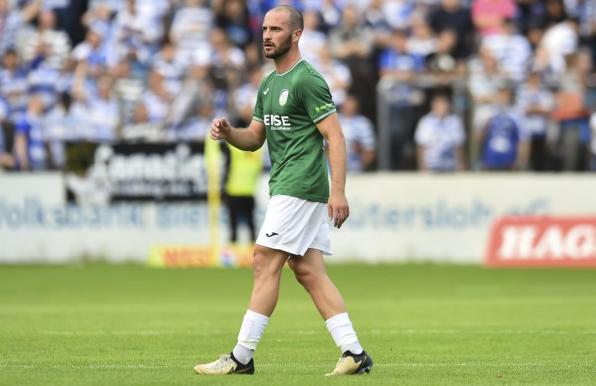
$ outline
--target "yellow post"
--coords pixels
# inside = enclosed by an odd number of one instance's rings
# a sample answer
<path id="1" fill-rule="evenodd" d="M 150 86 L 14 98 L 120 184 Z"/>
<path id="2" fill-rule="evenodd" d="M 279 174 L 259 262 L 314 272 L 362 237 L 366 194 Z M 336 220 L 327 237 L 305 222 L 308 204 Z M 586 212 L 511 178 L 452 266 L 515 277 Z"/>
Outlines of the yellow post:
<path id="1" fill-rule="evenodd" d="M 222 156 L 219 142 L 213 140 L 208 136 L 205 140 L 205 156 L 208 181 L 207 193 L 207 198 L 209 218 L 209 225 L 210 241 L 212 249 L 212 262 L 214 266 L 219 266 L 222 248 L 219 231 L 220 227 L 221 199 L 221 178 Z"/>

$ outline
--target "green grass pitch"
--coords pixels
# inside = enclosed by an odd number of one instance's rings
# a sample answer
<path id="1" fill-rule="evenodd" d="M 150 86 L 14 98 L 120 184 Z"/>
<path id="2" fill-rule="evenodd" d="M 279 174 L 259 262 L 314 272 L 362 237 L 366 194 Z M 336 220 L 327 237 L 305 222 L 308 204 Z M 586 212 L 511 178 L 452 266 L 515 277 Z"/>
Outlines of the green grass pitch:
<path id="1" fill-rule="evenodd" d="M 251 282 L 251 270 L 206 269 L 164 270 L 133 266 L 83 265 L 62 267 L 36 266 L 0 266 L 0 385 L 9 385 L 353 385 L 513 385 L 596 384 L 596 270 L 490 270 L 479 267 L 428 265 L 330 266 L 329 273 L 345 296 L 352 320 L 362 342 L 376 362 L 373 371 L 367 375 L 329 379 L 322 375 L 334 367 L 339 354 L 309 298 L 288 271 L 284 272 L 280 302 L 256 354 L 256 374 L 252 376 L 205 377 L 195 375 L 191 369 L 197 361 L 210 361 L 233 347 L 243 313 L 246 308 Z"/>

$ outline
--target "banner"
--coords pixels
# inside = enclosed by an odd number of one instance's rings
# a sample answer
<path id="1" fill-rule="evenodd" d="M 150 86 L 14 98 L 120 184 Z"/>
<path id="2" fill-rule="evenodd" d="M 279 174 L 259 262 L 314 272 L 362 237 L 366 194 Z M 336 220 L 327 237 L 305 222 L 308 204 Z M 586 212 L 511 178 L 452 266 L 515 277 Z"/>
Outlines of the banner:
<path id="1" fill-rule="evenodd" d="M 207 169 L 203 143 L 194 143 L 126 143 L 116 144 L 76 143 L 67 144 L 66 150 L 65 183 L 67 201 L 82 204 L 105 204 L 130 201 L 194 201 L 207 199 L 208 183 Z M 222 157 L 220 176 L 225 176 L 226 158 Z M 222 145 L 222 151 L 227 155 L 227 148 Z"/>
<path id="2" fill-rule="evenodd" d="M 520 266 L 596 266 L 596 216 L 553 217 L 544 216 L 540 217 L 505 217 L 495 222 L 492 229 L 485 256 L 485 261 L 487 265 L 495 267 Z"/>
<path id="3" fill-rule="evenodd" d="M 477 264 L 482 262 L 492 223 L 503 216 L 577 216 L 596 215 L 596 178 L 589 174 L 474 173 L 438 174 L 412 173 L 375 173 L 348 176 L 346 192 L 350 208 L 350 216 L 340 230 L 332 229 L 332 256 L 326 257 L 327 261 L 344 262 L 349 260 L 375 262 L 415 261 L 420 262 L 451 262 Z"/>
<path id="4" fill-rule="evenodd" d="M 248 267 L 252 266 L 254 245 L 245 245 L 232 244 L 228 245 L 165 245 L 153 246 L 150 250 L 148 262 L 150 266 L 168 268 L 207 267 Z"/>
<path id="5" fill-rule="evenodd" d="M 590 174 L 471 174 L 438 175 L 406 173 L 375 173 L 348 177 L 346 190 L 351 215 L 341 229 L 331 229 L 332 256 L 325 257 L 327 262 L 341 263 L 349 261 L 368 262 L 441 262 L 482 264 L 493 222 L 504 217 L 564 217 L 583 218 L 596 217 L 596 180 Z M 76 204 L 65 201 L 63 173 L 0 173 L 0 263 L 47 262 L 64 263 L 83 259 L 115 262 L 126 261 L 146 262 L 152 248 L 161 248 L 156 260 L 164 265 L 201 265 L 208 261 L 216 265 L 243 265 L 252 258 L 250 253 L 241 253 L 239 259 L 230 258 L 235 252 L 228 252 L 226 244 L 229 239 L 228 214 L 225 207 L 210 212 L 206 200 L 186 201 L 124 201 L 107 204 Z M 560 230 L 565 253 L 588 250 L 589 243 L 579 236 L 588 238 L 584 227 Z M 257 227 L 261 225 L 268 200 L 267 177 L 263 176 L 256 197 L 257 208 L 256 219 Z M 222 248 L 208 260 L 204 260 L 216 243 L 212 236 L 210 215 L 214 217 Z M 248 231 L 244 226 L 240 230 L 239 241 L 248 242 Z M 547 244 L 558 237 L 557 230 L 548 232 Z M 534 242 L 537 246 L 541 240 L 536 236 Z"/>

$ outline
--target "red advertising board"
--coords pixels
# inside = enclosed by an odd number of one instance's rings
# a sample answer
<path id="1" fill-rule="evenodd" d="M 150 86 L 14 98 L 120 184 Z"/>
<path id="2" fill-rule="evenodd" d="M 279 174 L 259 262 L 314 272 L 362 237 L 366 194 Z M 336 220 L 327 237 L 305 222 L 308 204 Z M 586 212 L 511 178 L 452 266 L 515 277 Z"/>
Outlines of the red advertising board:
<path id="1" fill-rule="evenodd" d="M 596 216 L 571 216 L 557 217 L 544 216 L 540 217 L 503 217 L 494 223 L 490 232 L 485 257 L 485 261 L 488 266 L 499 267 L 528 266 L 563 266 L 596 267 Z"/>

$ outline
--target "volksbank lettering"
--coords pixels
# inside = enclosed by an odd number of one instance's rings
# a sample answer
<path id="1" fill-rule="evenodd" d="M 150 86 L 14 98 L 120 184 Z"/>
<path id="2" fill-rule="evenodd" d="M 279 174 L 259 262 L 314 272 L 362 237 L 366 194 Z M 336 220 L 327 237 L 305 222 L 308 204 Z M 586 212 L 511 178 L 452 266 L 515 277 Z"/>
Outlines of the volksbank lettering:
<path id="1" fill-rule="evenodd" d="M 60 204 L 52 205 L 43 204 L 38 198 L 26 197 L 20 203 L 10 202 L 0 199 L 0 229 L 12 231 L 40 229 L 54 230 L 99 229 L 113 230 L 118 229 L 137 229 L 142 230 L 156 227 L 165 230 L 172 230 L 184 228 L 196 230 L 207 227 L 207 205 L 184 204 L 159 204 L 155 205 L 139 204 L 116 204 L 108 206 L 97 205 L 89 206 L 64 205 Z"/>
<path id="2" fill-rule="evenodd" d="M 16 203 L 0 199 L 0 229 L 17 230 L 44 228 L 58 230 L 85 228 L 94 229 L 113 229 L 122 228 L 145 229 L 156 227 L 163 230 L 188 229 L 200 229 L 207 226 L 207 205 L 185 204 L 119 204 L 104 206 L 45 205 L 36 197 L 25 197 L 22 202 Z M 352 203 L 350 220 L 346 224 L 347 228 L 358 229 L 369 228 L 385 231 L 450 230 L 460 230 L 487 226 L 496 216 L 505 214 L 516 215 L 543 215 L 551 213 L 551 204 L 547 198 L 536 198 L 503 211 L 497 209 L 489 202 L 478 199 L 462 204 L 440 199 L 427 205 L 395 206 L 382 205 L 378 203 L 364 203 L 356 201 Z M 221 214 L 222 227 L 227 223 L 227 217 Z"/>

